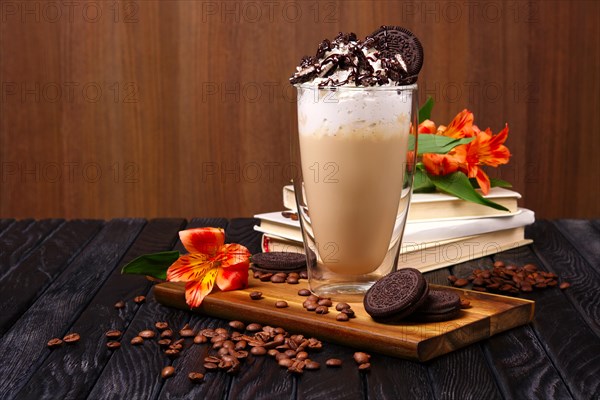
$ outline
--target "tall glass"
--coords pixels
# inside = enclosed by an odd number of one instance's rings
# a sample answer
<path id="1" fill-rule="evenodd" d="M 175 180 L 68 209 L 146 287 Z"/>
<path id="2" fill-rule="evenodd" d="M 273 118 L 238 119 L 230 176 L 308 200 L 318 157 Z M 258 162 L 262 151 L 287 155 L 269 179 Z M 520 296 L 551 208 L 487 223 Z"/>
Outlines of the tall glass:
<path id="1" fill-rule="evenodd" d="M 313 85 L 297 85 L 298 135 L 292 136 L 292 157 L 301 166 L 293 182 L 306 253 L 310 289 L 316 294 L 337 299 L 357 300 L 376 280 L 397 268 L 398 256 L 410 200 L 416 154 L 417 124 L 417 85 L 388 87 L 332 87 L 318 88 Z"/>

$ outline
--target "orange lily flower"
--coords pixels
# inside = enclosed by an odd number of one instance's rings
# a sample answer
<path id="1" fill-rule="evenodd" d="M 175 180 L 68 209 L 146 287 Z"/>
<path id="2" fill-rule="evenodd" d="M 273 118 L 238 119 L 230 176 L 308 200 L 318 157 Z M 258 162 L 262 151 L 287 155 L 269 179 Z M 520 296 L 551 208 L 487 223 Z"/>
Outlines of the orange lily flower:
<path id="1" fill-rule="evenodd" d="M 474 140 L 465 146 L 464 150 L 465 154 L 466 163 L 461 169 L 467 174 L 469 178 L 475 178 L 484 194 L 489 193 L 490 187 L 490 181 L 488 176 L 479 166 L 486 165 L 496 167 L 499 165 L 508 163 L 511 154 L 508 148 L 504 144 L 508 136 L 508 124 L 506 124 L 503 130 L 494 136 L 489 128 L 484 131 L 477 132 Z"/>
<path id="2" fill-rule="evenodd" d="M 440 135 L 456 138 L 460 138 L 471 137 L 475 135 L 476 131 L 480 131 L 477 127 L 473 125 L 474 118 L 473 113 L 465 109 L 456 115 L 456 116 L 447 127 L 440 126 L 438 129 L 437 134 L 442 134 Z"/>
<path id="3" fill-rule="evenodd" d="M 185 294 L 186 302 L 191 308 L 200 306 L 204 298 L 213 290 L 215 283 L 220 290 L 225 291 L 240 289 L 246 287 L 248 283 L 248 275 L 250 252 L 244 246 L 237 244 L 224 244 L 225 236 L 223 229 L 217 228 L 198 228 L 178 232 L 184 246 L 190 253 L 179 257 L 167 270 L 167 280 L 175 282 L 186 282 Z"/>

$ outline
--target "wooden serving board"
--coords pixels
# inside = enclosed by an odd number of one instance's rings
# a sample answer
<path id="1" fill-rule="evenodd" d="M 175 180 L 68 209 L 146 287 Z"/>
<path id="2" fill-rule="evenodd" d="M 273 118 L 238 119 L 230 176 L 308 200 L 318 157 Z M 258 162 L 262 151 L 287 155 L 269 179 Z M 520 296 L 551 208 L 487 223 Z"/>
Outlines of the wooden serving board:
<path id="1" fill-rule="evenodd" d="M 383 324 L 373 321 L 364 309 L 362 303 L 350 303 L 357 317 L 345 322 L 336 321 L 335 301 L 328 314 L 320 315 L 305 310 L 302 305 L 306 298 L 298 295 L 297 290 L 308 287 L 305 281 L 297 285 L 263 282 L 250 276 L 248 288 L 229 292 L 214 292 L 205 298 L 201 307 L 192 311 L 223 319 L 260 323 L 264 325 L 279 326 L 293 333 L 299 333 L 363 350 L 420 361 L 426 361 L 531 321 L 534 314 L 534 302 L 517 298 L 448 287 L 438 287 L 457 292 L 461 297 L 470 301 L 472 307 L 461 311 L 460 317 L 449 321 L 430 323 L 414 323 L 410 322 L 394 325 Z M 154 293 L 157 301 L 165 305 L 190 310 L 185 301 L 183 283 L 167 282 L 155 285 Z M 253 291 L 263 292 L 263 300 L 251 300 L 248 294 Z M 274 306 L 277 300 L 288 301 L 289 307 L 281 309 Z"/>

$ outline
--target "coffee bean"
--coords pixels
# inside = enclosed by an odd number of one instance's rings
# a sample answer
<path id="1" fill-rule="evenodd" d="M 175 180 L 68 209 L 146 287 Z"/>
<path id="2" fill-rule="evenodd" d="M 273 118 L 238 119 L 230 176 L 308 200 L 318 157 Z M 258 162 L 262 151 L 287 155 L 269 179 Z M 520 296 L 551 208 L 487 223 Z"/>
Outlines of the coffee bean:
<path id="1" fill-rule="evenodd" d="M 286 308 L 288 307 L 288 303 L 285 301 L 280 300 L 275 303 L 275 307 L 278 308 Z"/>
<path id="2" fill-rule="evenodd" d="M 467 285 L 469 283 L 468 280 L 461 278 L 462 279 L 458 279 L 452 284 L 456 287 L 463 287 Z"/>
<path id="3" fill-rule="evenodd" d="M 167 366 L 163 368 L 161 372 L 161 376 L 164 380 L 165 379 L 172 377 L 175 373 L 175 368 L 171 366 Z"/>
<path id="4" fill-rule="evenodd" d="M 190 372 L 188 375 L 189 380 L 193 383 L 200 383 L 202 382 L 204 378 L 204 374 L 197 372 Z"/>
<path id="5" fill-rule="evenodd" d="M 142 337 L 139 336 L 135 336 L 137 337 L 132 338 L 130 342 L 131 345 L 135 345 L 134 346 L 143 344 L 144 340 Z"/>
<path id="6" fill-rule="evenodd" d="M 499 268 L 506 266 L 504 265 L 506 264 L 502 261 L 495 261 L 493 264 L 494 267 Z"/>
<path id="7" fill-rule="evenodd" d="M 114 304 L 114 308 L 117 309 L 121 309 L 125 307 L 126 305 L 124 301 L 118 301 Z"/>
<path id="8" fill-rule="evenodd" d="M 308 357 L 308 353 L 304 351 L 301 351 L 296 354 L 296 359 L 302 360 L 306 360 Z"/>
<path id="9" fill-rule="evenodd" d="M 298 278 L 295 278 L 288 276 L 286 280 L 286 283 L 289 284 L 298 284 L 299 282 Z"/>
<path id="10" fill-rule="evenodd" d="M 355 352 L 353 356 L 353 358 L 357 364 L 361 364 L 368 363 L 370 359 L 371 356 L 369 354 L 362 352 Z"/>
<path id="11" fill-rule="evenodd" d="M 110 330 L 105 333 L 105 335 L 106 337 L 112 339 L 116 339 L 120 338 L 122 334 L 121 331 L 117 330 Z"/>
<path id="12" fill-rule="evenodd" d="M 194 337 L 195 336 L 195 332 L 194 331 L 189 325 L 190 324 L 186 324 L 179 332 L 180 336 L 184 338 Z"/>
<path id="13" fill-rule="evenodd" d="M 341 302 L 342 303 L 338 303 L 335 308 L 336 308 L 336 310 L 341 312 L 342 310 L 351 308 L 349 304 Z"/>
<path id="14" fill-rule="evenodd" d="M 169 329 L 167 329 L 162 332 L 161 331 L 160 337 L 163 338 L 172 338 L 173 336 L 173 331 Z"/>
<path id="15" fill-rule="evenodd" d="M 273 275 L 270 280 L 273 283 L 284 283 L 286 280 L 287 276 L 283 276 L 278 273 L 278 274 Z"/>
<path id="16" fill-rule="evenodd" d="M 168 349 L 164 352 L 170 359 L 174 359 L 180 356 L 180 351 L 175 349 Z"/>
<path id="17" fill-rule="evenodd" d="M 229 322 L 229 324 L 230 327 L 236 330 L 241 331 L 245 330 L 246 327 L 244 323 L 240 321 L 233 321 Z"/>
<path id="18" fill-rule="evenodd" d="M 168 323 L 166 322 L 156 322 L 155 325 L 156 329 L 160 331 L 163 331 L 167 329 L 168 327 Z"/>
<path id="19" fill-rule="evenodd" d="M 138 333 L 138 337 L 139 336 L 145 339 L 150 339 L 155 337 L 155 332 L 151 330 L 143 330 Z M 161 336 L 162 338 L 162 333 Z"/>
<path id="20" fill-rule="evenodd" d="M 234 355 L 237 359 L 243 359 L 248 357 L 248 352 L 244 350 L 242 350 L 235 352 Z"/>
<path id="21" fill-rule="evenodd" d="M 259 279 L 264 282 L 270 281 L 273 276 L 273 274 L 271 273 L 263 273 L 259 275 Z"/>
<path id="22" fill-rule="evenodd" d="M 339 313 L 336 317 L 336 320 L 342 322 L 348 321 L 349 320 L 349 316 L 347 314 L 343 313 Z"/>
<path id="23" fill-rule="evenodd" d="M 464 309 L 471 308 L 471 304 L 469 300 L 463 299 L 461 299 L 461 308 Z"/>
<path id="24" fill-rule="evenodd" d="M 193 342 L 196 344 L 202 344 L 207 342 L 208 340 L 205 336 L 201 335 L 197 335 L 196 337 L 195 335 Z"/>
<path id="25" fill-rule="evenodd" d="M 323 298 L 318 301 L 317 304 L 321 306 L 330 307 L 332 306 L 332 301 L 329 299 Z"/>
<path id="26" fill-rule="evenodd" d="M 275 359 L 278 361 L 282 360 L 283 359 L 289 359 L 289 356 L 287 354 L 283 353 L 278 353 L 275 355 Z"/>
<path id="27" fill-rule="evenodd" d="M 371 366 L 371 364 L 367 362 L 367 363 L 360 364 L 358 367 L 359 371 L 363 371 L 365 372 L 370 370 Z"/>
<path id="28" fill-rule="evenodd" d="M 141 295 L 134 297 L 133 301 L 137 304 L 141 304 L 145 302 L 146 298 L 145 296 Z"/>
<path id="29" fill-rule="evenodd" d="M 210 362 L 207 362 L 203 364 L 204 368 L 208 371 L 214 371 L 218 369 L 218 364 Z"/>
<path id="30" fill-rule="evenodd" d="M 293 365 L 294 361 L 289 358 L 283 358 L 279 360 L 278 363 L 281 367 L 288 368 L 289 368 Z"/>
<path id="31" fill-rule="evenodd" d="M 307 301 L 315 302 L 316 304 L 320 298 L 317 296 L 313 294 L 311 294 L 307 297 Z"/>
<path id="32" fill-rule="evenodd" d="M 249 296 L 252 300 L 258 300 L 262 298 L 262 292 L 256 291 L 254 291 L 250 293 Z"/>
<path id="33" fill-rule="evenodd" d="M 267 352 L 267 351 L 264 347 L 260 346 L 255 346 L 257 347 L 252 347 L 250 351 L 251 354 L 257 356 L 262 356 L 266 354 Z"/>
<path id="34" fill-rule="evenodd" d="M 327 359 L 325 364 L 329 367 L 339 367 L 343 364 L 342 360 L 335 358 L 329 358 L 331 359 Z"/>
<path id="35" fill-rule="evenodd" d="M 306 289 L 301 289 L 298 291 L 298 295 L 301 296 L 310 296 L 311 294 L 310 290 Z"/>
<path id="36" fill-rule="evenodd" d="M 330 311 L 328 311 L 328 307 L 324 306 L 318 306 L 317 308 L 316 306 L 315 312 L 318 314 L 326 314 Z"/>
<path id="37" fill-rule="evenodd" d="M 224 328 L 220 327 L 214 330 L 218 335 L 222 335 L 225 336 L 229 334 L 228 330 Z"/>
<path id="38" fill-rule="evenodd" d="M 318 362 L 314 361 L 308 361 L 308 359 L 305 363 L 305 367 L 303 367 L 307 370 L 316 370 L 320 369 L 320 365 Z"/>
<path id="39" fill-rule="evenodd" d="M 224 356 L 229 354 L 229 349 L 222 347 L 218 349 L 217 355 L 220 357 Z"/>
<path id="40" fill-rule="evenodd" d="M 267 353 L 269 356 L 274 357 L 278 355 L 280 353 L 275 349 L 269 349 Z"/>
<path id="41" fill-rule="evenodd" d="M 290 358 L 294 358 L 296 355 L 296 351 L 292 349 L 291 349 L 284 351 L 284 354 Z"/>
<path id="42" fill-rule="evenodd" d="M 59 338 L 51 338 L 47 343 L 47 347 L 51 348 L 51 349 L 59 347 L 63 344 L 63 341 Z"/>
<path id="43" fill-rule="evenodd" d="M 235 345 L 235 350 L 242 350 L 246 348 L 247 346 L 247 341 L 245 340 L 239 340 Z"/>
<path id="44" fill-rule="evenodd" d="M 569 282 L 563 281 L 559 286 L 560 289 L 563 290 L 568 288 L 572 285 Z"/>
<path id="45" fill-rule="evenodd" d="M 80 335 L 77 333 L 70 333 L 66 335 L 65 335 L 62 340 L 66 343 L 69 344 L 75 343 L 79 341 L 80 339 Z"/>
<path id="46" fill-rule="evenodd" d="M 119 349 L 121 347 L 121 343 L 117 341 L 108 341 L 106 345 L 108 349 L 113 350 Z"/>
<path id="47" fill-rule="evenodd" d="M 355 313 L 350 307 L 349 309 L 345 309 L 340 312 L 347 315 L 348 315 L 349 318 L 356 318 Z"/>
<path id="48" fill-rule="evenodd" d="M 449 275 L 447 278 L 450 283 L 454 283 L 458 279 L 457 277 L 453 275 Z"/>
<path id="49" fill-rule="evenodd" d="M 262 326 L 260 324 L 256 323 L 250 323 L 246 328 L 247 331 L 250 332 L 257 332 L 261 330 L 262 330 Z"/>
<path id="50" fill-rule="evenodd" d="M 168 338 L 164 338 L 157 341 L 158 345 L 161 347 L 165 348 L 169 346 L 172 342 L 172 340 Z"/>

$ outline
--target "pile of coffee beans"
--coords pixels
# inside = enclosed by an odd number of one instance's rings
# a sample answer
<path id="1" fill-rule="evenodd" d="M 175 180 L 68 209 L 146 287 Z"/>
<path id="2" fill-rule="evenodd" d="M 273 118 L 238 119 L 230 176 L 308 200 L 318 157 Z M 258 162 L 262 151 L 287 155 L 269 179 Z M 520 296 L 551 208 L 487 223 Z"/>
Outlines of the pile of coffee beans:
<path id="1" fill-rule="evenodd" d="M 280 283 L 295 284 L 300 283 L 300 279 L 308 279 L 307 271 L 305 270 L 298 272 L 293 272 L 287 273 L 282 271 L 278 272 L 266 272 L 254 271 L 254 278 L 258 279 L 264 282 Z"/>
<path id="2" fill-rule="evenodd" d="M 307 289 L 300 289 L 297 295 L 307 297 L 302 306 L 308 311 L 323 315 L 329 313 L 329 307 L 333 306 L 331 299 L 326 297 L 321 297 L 313 294 Z M 336 321 L 345 322 L 351 318 L 355 318 L 355 314 L 350 305 L 341 301 L 334 307 L 339 313 L 336 317 Z"/>
<path id="3" fill-rule="evenodd" d="M 202 383 L 207 372 L 222 371 L 229 374 L 234 374 L 238 372 L 243 361 L 250 356 L 255 357 L 269 356 L 290 373 L 300 375 L 307 371 L 313 371 L 321 369 L 321 363 L 310 358 L 312 354 L 317 353 L 324 347 L 321 341 L 313 337 L 308 338 L 300 334 L 291 334 L 281 327 L 263 326 L 257 322 L 246 325 L 243 321 L 232 321 L 228 324 L 230 329 L 222 328 L 205 328 L 197 332 L 188 324 L 179 329 L 178 336 L 166 321 L 156 321 L 155 325 L 142 330 L 129 342 L 133 346 L 142 346 L 146 341 L 156 339 L 160 349 L 167 358 L 173 360 L 180 356 L 183 351 L 193 345 L 210 344 L 210 351 L 203 361 L 204 372 L 192 371 L 188 373 L 188 379 L 194 383 Z M 331 299 L 314 296 L 306 289 L 301 289 L 298 295 L 307 296 L 307 302 L 316 304 L 316 308 L 323 307 L 325 314 L 332 305 Z M 105 333 L 107 348 L 112 351 L 119 349 L 121 345 L 122 332 L 116 329 L 111 329 Z M 80 340 L 80 334 L 72 332 L 61 338 L 50 339 L 47 344 L 52 350 L 66 343 L 74 343 Z M 358 352 L 353 355 L 360 371 L 367 371 L 370 367 L 369 354 Z M 355 315 L 347 303 L 338 303 L 336 307 L 340 314 L 350 318 Z M 159 374 L 164 380 L 176 375 L 176 368 L 172 365 L 166 365 Z M 329 367 L 340 367 L 343 360 L 331 358 L 324 363 Z M 251 298 L 262 299 L 262 292 L 252 292 Z M 276 302 L 275 307 L 287 307 L 287 302 L 281 300 Z M 137 296 L 135 302 L 140 305 L 145 302 L 144 296 Z M 119 309 L 125 306 L 124 302 L 120 301 L 115 304 L 115 308 Z M 190 342 L 185 341 L 192 338 Z"/>
<path id="4" fill-rule="evenodd" d="M 521 267 L 513 264 L 506 264 L 502 261 L 496 261 L 491 269 L 477 269 L 473 270 L 471 275 L 466 278 L 458 278 L 453 275 L 448 276 L 448 280 L 454 287 L 465 287 L 471 283 L 473 290 L 485 292 L 487 291 L 508 294 L 517 294 L 521 292 L 525 293 L 558 286 L 561 290 L 570 287 L 570 283 L 564 281 L 559 284 L 558 277 L 555 273 L 551 272 L 540 271 L 536 265 L 530 263 L 526 264 Z"/>

